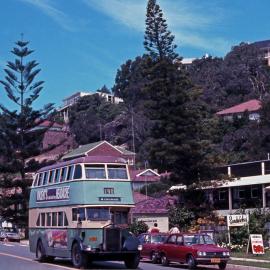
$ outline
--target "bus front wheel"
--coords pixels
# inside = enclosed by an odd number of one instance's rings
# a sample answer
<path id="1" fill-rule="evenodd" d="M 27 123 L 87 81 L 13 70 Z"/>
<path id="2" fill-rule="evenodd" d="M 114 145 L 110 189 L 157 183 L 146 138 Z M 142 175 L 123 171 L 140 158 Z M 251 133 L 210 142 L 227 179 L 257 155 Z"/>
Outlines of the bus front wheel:
<path id="1" fill-rule="evenodd" d="M 136 269 L 138 267 L 140 260 L 140 256 L 138 255 L 132 255 L 134 256 L 129 256 L 124 260 L 126 268 L 131 269 Z"/>
<path id="2" fill-rule="evenodd" d="M 76 243 L 73 244 L 72 249 L 72 254 L 71 254 L 73 266 L 77 268 L 85 267 L 87 263 L 87 258 L 85 254 L 84 255 L 77 241 Z"/>
<path id="3" fill-rule="evenodd" d="M 41 240 L 39 240 L 37 244 L 36 251 L 36 257 L 39 262 L 44 262 L 46 257 L 45 251 Z"/>

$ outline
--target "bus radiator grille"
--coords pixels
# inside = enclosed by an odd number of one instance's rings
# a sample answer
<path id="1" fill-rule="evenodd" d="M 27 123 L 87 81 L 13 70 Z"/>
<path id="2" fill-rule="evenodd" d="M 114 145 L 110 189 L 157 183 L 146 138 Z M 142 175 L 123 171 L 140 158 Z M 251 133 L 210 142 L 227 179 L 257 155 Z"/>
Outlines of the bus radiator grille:
<path id="1" fill-rule="evenodd" d="M 108 228 L 106 229 L 105 230 L 105 251 L 120 251 L 121 249 L 121 230 L 118 228 Z"/>

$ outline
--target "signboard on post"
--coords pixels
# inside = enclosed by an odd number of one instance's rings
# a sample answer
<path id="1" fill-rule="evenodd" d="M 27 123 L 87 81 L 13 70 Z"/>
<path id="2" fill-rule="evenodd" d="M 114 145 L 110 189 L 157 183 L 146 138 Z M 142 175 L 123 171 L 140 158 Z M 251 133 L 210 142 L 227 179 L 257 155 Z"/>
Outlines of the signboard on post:
<path id="1" fill-rule="evenodd" d="M 251 245 L 252 253 L 255 254 L 264 254 L 264 248 L 263 239 L 261 234 L 250 234 L 250 240 L 249 238 Z"/>
<path id="2" fill-rule="evenodd" d="M 245 214 L 239 215 L 228 215 L 227 218 L 227 225 L 228 227 L 239 226 L 243 226 L 248 225 L 249 220 L 249 216 Z"/>

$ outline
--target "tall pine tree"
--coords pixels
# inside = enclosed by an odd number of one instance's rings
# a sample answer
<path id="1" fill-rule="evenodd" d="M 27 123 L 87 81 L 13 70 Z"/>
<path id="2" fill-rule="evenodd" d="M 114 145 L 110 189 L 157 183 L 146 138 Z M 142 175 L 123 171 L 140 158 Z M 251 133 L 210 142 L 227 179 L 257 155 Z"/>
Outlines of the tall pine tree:
<path id="1" fill-rule="evenodd" d="M 145 103 L 152 126 L 151 131 L 151 136 L 145 144 L 145 146 L 148 150 L 150 164 L 162 171 L 168 171 L 172 172 L 178 182 L 190 184 L 201 179 L 209 172 L 207 160 L 209 142 L 202 124 L 206 113 L 206 107 L 203 102 L 197 103 L 199 90 L 194 87 L 181 64 L 176 60 L 177 54 L 173 51 L 176 47 L 173 43 L 174 38 L 170 31 L 167 30 L 167 25 L 162 12 L 155 0 L 148 0 L 145 39 L 144 45 L 149 54 L 147 65 L 144 71 L 148 80 L 144 89 L 148 96 Z"/>
<path id="2" fill-rule="evenodd" d="M 35 110 L 32 106 L 34 101 L 38 98 L 43 87 L 44 81 L 34 81 L 41 70 L 37 68 L 38 64 L 35 60 L 27 61 L 24 59 L 34 52 L 27 47 L 28 42 L 22 41 L 18 41 L 11 52 L 15 55 L 14 62 L 8 61 L 5 70 L 5 79 L 0 81 L 3 86 L 8 98 L 14 103 L 13 109 L 10 109 L 3 104 L 0 104 L 0 110 L 1 114 L 0 121 L 0 186 L 2 192 L 0 195 L 0 215 L 3 219 L 23 228 L 27 227 L 28 215 L 29 186 L 32 180 L 28 173 L 31 169 L 27 162 L 29 158 L 36 155 L 41 151 L 40 146 L 43 136 L 47 129 L 42 129 L 38 128 L 41 123 L 52 116 L 53 105 L 48 103 L 43 109 Z"/>

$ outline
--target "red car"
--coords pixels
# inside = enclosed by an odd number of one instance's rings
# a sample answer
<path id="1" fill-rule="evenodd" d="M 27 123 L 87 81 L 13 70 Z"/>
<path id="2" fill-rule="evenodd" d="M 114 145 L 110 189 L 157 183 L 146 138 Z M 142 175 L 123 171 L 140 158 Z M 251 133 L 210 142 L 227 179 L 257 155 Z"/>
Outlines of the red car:
<path id="1" fill-rule="evenodd" d="M 209 235 L 205 234 L 199 234 L 182 233 L 178 234 L 171 234 L 164 243 L 157 246 L 157 257 L 161 260 L 162 265 L 166 266 L 171 262 L 187 263 L 189 269 L 194 269 L 198 264 L 209 265 L 218 265 L 221 270 L 225 269 L 230 256 L 229 250 L 216 246 L 214 242 Z"/>
<path id="2" fill-rule="evenodd" d="M 165 242 L 168 236 L 168 234 L 162 233 L 144 233 L 140 235 L 139 234 L 138 238 L 142 246 L 142 249 L 140 253 L 142 258 L 150 259 L 153 263 L 157 263 L 158 262 L 157 253 L 157 246 L 160 244 Z"/>

